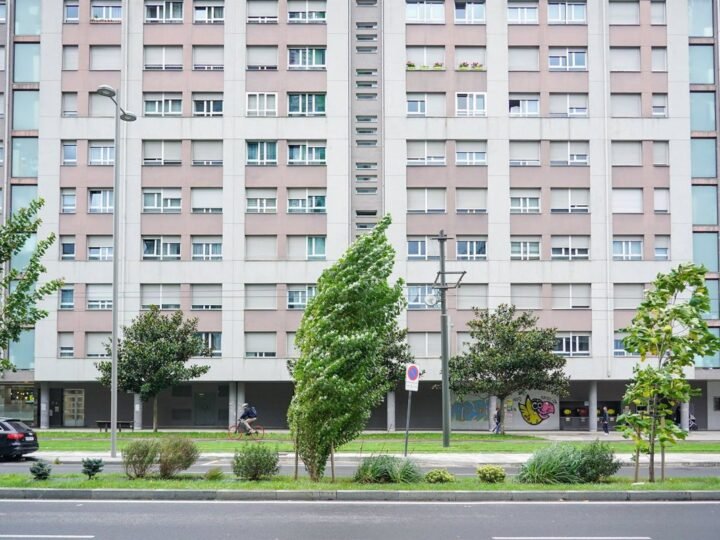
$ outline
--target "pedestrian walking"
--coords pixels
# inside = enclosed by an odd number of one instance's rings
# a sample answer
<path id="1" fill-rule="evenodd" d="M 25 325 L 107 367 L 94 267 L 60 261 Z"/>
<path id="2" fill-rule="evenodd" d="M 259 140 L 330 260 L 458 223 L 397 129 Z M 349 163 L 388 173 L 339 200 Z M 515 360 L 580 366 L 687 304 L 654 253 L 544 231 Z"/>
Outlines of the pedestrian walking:
<path id="1" fill-rule="evenodd" d="M 605 435 L 609 435 L 609 415 L 607 407 L 608 406 L 604 406 L 601 413 L 601 419 L 603 431 L 604 431 Z"/>
<path id="2" fill-rule="evenodd" d="M 496 407 L 494 418 L 495 426 L 494 424 L 493 433 L 496 434 L 500 434 L 501 424 L 501 412 L 500 407 Z"/>

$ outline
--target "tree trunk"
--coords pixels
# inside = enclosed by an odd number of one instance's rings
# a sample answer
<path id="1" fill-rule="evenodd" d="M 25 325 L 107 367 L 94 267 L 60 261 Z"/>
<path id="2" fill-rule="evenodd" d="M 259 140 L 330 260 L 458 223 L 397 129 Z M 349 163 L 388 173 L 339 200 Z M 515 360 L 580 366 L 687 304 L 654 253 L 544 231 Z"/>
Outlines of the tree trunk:
<path id="1" fill-rule="evenodd" d="M 649 436 L 649 475 L 648 479 L 650 483 L 655 483 L 655 443 L 657 427 L 657 403 L 658 397 L 656 394 L 651 401 L 651 410 L 649 411 L 651 415 L 651 428 Z"/>
<path id="2" fill-rule="evenodd" d="M 636 447 L 635 454 L 634 475 L 634 482 L 636 483 L 640 482 L 639 481 L 640 462 L 639 464 L 640 457 L 640 451 L 639 447 Z"/>
<path id="3" fill-rule="evenodd" d="M 158 431 L 158 397 L 156 394 L 153 399 L 153 431 L 156 432 Z"/>
<path id="4" fill-rule="evenodd" d="M 298 431 L 294 440 L 295 446 L 295 452 L 294 473 L 294 480 L 298 479 L 299 457 L 298 449 L 299 437 L 299 433 Z"/>
<path id="5" fill-rule="evenodd" d="M 331 447 L 330 459 L 331 463 L 331 482 L 335 484 L 335 470 L 334 453 L 334 449 L 335 448 Z"/>
<path id="6" fill-rule="evenodd" d="M 660 481 L 663 482 L 665 481 L 665 445 L 661 443 L 661 477 Z"/>

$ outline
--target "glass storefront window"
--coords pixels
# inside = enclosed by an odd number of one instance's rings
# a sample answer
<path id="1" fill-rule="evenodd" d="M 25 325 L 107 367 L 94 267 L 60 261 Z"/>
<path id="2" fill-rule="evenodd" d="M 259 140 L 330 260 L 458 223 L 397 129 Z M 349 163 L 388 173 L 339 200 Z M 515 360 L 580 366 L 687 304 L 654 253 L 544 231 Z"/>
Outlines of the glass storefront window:
<path id="1" fill-rule="evenodd" d="M 12 177 L 19 178 L 36 178 L 38 175 L 38 138 L 25 137 L 19 138 L 15 136 L 12 140 Z"/>
<path id="2" fill-rule="evenodd" d="M 9 348 L 9 361 L 19 370 L 29 370 L 34 369 L 35 351 L 35 329 L 29 329 L 21 332 L 20 336 L 16 342 L 11 342 Z"/>
<path id="3" fill-rule="evenodd" d="M 13 102 L 13 129 L 18 130 L 37 130 L 39 119 L 39 91 L 15 91 Z"/>
<path id="4" fill-rule="evenodd" d="M 694 37 L 713 37 L 713 11 L 712 0 L 688 0 L 689 14 L 689 36 Z"/>
<path id="5" fill-rule="evenodd" d="M 8 384 L 0 386 L 0 416 L 6 417 L 17 418 L 26 423 L 31 425 L 35 424 L 36 395 L 34 387 L 29 385 L 20 385 Z"/>
<path id="6" fill-rule="evenodd" d="M 716 101 L 714 92 L 691 92 L 691 129 L 694 131 L 714 131 L 716 127 Z"/>
<path id="7" fill-rule="evenodd" d="M 692 185 L 692 192 L 693 214 L 693 225 L 718 225 L 718 213 L 717 186 L 707 185 Z"/>
<path id="8" fill-rule="evenodd" d="M 693 178 L 715 178 L 717 175 L 717 150 L 715 138 L 693 138 L 691 141 L 691 173 Z"/>
<path id="9" fill-rule="evenodd" d="M 714 84 L 714 62 L 713 45 L 690 45 L 689 56 L 690 80 L 690 84 Z"/>
<path id="10" fill-rule="evenodd" d="M 39 82 L 40 70 L 40 45 L 37 43 L 17 43 L 14 47 L 15 58 L 14 59 L 14 82 L 19 83 L 28 83 Z"/>
<path id="11" fill-rule="evenodd" d="M 40 17 L 40 6 L 41 0 L 15 0 L 15 35 L 39 35 L 41 30 Z"/>
<path id="12" fill-rule="evenodd" d="M 695 232 L 693 235 L 693 261 L 695 264 L 704 265 L 709 272 L 718 272 L 718 233 L 701 233 Z"/>

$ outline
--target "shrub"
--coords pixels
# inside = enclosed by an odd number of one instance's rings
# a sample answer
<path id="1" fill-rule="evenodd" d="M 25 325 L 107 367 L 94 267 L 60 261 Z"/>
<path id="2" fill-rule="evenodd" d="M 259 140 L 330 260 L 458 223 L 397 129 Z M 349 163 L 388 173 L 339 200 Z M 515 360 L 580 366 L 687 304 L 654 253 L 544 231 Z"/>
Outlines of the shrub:
<path id="1" fill-rule="evenodd" d="M 423 477 L 421 472 L 417 465 L 410 460 L 387 455 L 379 455 L 366 458 L 361 462 L 354 476 L 354 481 L 361 483 L 415 483 L 421 481 Z"/>
<path id="2" fill-rule="evenodd" d="M 266 445 L 249 443 L 244 445 L 240 449 L 236 450 L 232 464 L 232 468 L 234 475 L 242 480 L 256 481 L 269 478 L 279 473 L 279 454 L 277 449 L 272 450 Z"/>
<path id="3" fill-rule="evenodd" d="M 159 448 L 158 460 L 160 477 L 165 478 L 171 478 L 181 471 L 188 469 L 196 462 L 199 457 L 199 451 L 197 445 L 191 440 L 186 438 L 172 437 L 162 441 Z"/>
<path id="4" fill-rule="evenodd" d="M 484 483 L 503 483 L 506 478 L 506 473 L 503 467 L 492 465 L 486 465 L 477 467 L 477 475 L 479 480 Z"/>
<path id="5" fill-rule="evenodd" d="M 578 472 L 583 483 L 597 483 L 605 480 L 617 473 L 621 466 L 620 461 L 616 460 L 614 452 L 608 444 L 596 440 L 590 444 L 584 446 L 579 449 L 580 455 L 580 463 Z"/>
<path id="6" fill-rule="evenodd" d="M 99 458 L 87 458 L 82 460 L 82 473 L 88 476 L 88 480 L 92 479 L 103 470 L 104 466 L 103 460 Z"/>
<path id="7" fill-rule="evenodd" d="M 157 441 L 153 440 L 135 440 L 126 445 L 122 452 L 123 463 L 126 475 L 130 478 L 144 478 L 156 463 L 159 451 L 159 445 Z"/>
<path id="8" fill-rule="evenodd" d="M 521 468 L 518 479 L 522 483 L 553 484 L 573 484 L 582 482 L 579 472 L 581 460 L 579 449 L 571 445 L 561 445 L 555 444 L 536 451 L 528 461 Z"/>
<path id="9" fill-rule="evenodd" d="M 219 481 L 223 479 L 224 473 L 220 467 L 214 467 L 207 470 L 204 475 L 204 478 L 209 481 Z"/>
<path id="10" fill-rule="evenodd" d="M 47 462 L 41 460 L 34 463 L 29 469 L 31 473 L 35 480 L 47 480 L 49 477 L 52 469 L 51 465 Z"/>
<path id="11" fill-rule="evenodd" d="M 425 476 L 425 481 L 432 484 L 439 483 L 451 483 L 455 481 L 455 476 L 449 472 L 445 469 L 435 469 L 428 472 Z"/>

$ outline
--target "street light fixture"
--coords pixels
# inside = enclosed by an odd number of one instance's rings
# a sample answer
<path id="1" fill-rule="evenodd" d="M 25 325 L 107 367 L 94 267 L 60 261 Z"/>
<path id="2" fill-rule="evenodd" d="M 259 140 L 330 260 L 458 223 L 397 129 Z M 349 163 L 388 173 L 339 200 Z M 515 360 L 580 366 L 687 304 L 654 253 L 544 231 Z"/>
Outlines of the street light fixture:
<path id="1" fill-rule="evenodd" d="M 117 413 L 118 375 L 117 370 L 118 366 L 117 343 L 118 334 L 119 258 L 119 205 L 120 177 L 119 173 L 120 139 L 120 121 L 131 122 L 136 120 L 137 116 L 131 112 L 124 110 L 117 101 L 117 91 L 109 85 L 100 85 L 97 89 L 98 94 L 111 100 L 115 106 L 115 133 L 114 144 L 115 152 L 113 165 L 114 171 L 113 198 L 113 275 L 112 302 L 111 367 L 111 416 L 110 420 L 111 436 L 111 457 L 117 457 Z"/>

